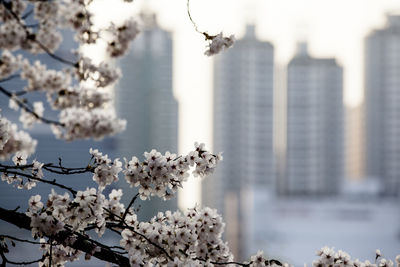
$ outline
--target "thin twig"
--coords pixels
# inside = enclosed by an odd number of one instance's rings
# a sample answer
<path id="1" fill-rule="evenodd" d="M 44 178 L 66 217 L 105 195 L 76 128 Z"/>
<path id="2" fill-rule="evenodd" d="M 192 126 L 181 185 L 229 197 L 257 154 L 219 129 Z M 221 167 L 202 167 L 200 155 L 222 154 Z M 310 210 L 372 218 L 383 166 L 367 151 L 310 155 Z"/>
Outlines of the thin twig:
<path id="1" fill-rule="evenodd" d="M 7 235 L 0 235 L 0 238 L 2 238 L 14 240 L 20 242 L 28 243 L 33 244 L 41 245 L 44 244 L 48 244 L 46 243 L 39 242 L 27 240 L 26 239 L 22 239 L 15 237 Z"/>
<path id="2" fill-rule="evenodd" d="M 187 13 L 191 22 L 193 25 L 196 31 L 200 33 L 204 33 L 200 31 L 199 32 L 198 27 L 192 18 L 190 11 L 190 0 L 187 0 Z"/>
<path id="3" fill-rule="evenodd" d="M 227 265 L 234 264 L 239 266 L 243 266 L 245 267 L 250 266 L 252 262 L 248 263 L 242 263 L 233 261 L 227 262 L 218 262 L 212 261 L 209 263 L 217 265 Z M 207 262 L 207 260 L 200 258 L 194 258 L 194 260 L 198 260 L 200 261 Z"/>
<path id="4" fill-rule="evenodd" d="M 72 66 L 76 68 L 78 67 L 78 63 L 77 62 L 73 62 L 65 59 L 55 54 L 54 54 L 46 47 L 40 42 L 35 39 L 33 41 L 37 43 L 49 56 L 61 62 Z"/>
<path id="5" fill-rule="evenodd" d="M 49 258 L 49 267 L 51 267 L 52 263 L 52 239 L 51 238 L 49 239 L 50 245 L 50 252 L 49 255 L 50 253 Z"/>
<path id="6" fill-rule="evenodd" d="M 33 13 L 34 9 L 33 8 L 31 9 L 20 18 L 25 19 L 28 17 Z"/>
<path id="7" fill-rule="evenodd" d="M 13 265 L 28 265 L 40 262 L 44 260 L 44 255 L 42 258 L 35 260 L 27 262 L 29 261 L 26 261 L 18 262 L 7 259 L 6 257 L 2 251 L 0 251 L 1 256 L 3 261 L 1 266 L 6 266 L 6 263 L 9 263 Z"/>
<path id="8" fill-rule="evenodd" d="M 5 267 L 7 262 L 7 259 L 4 254 L 3 251 L 0 250 L 0 254 L 2 259 L 1 267 Z"/>
<path id="9" fill-rule="evenodd" d="M 5 82 L 11 80 L 20 76 L 19 74 L 15 74 L 11 75 L 7 77 L 0 80 L 0 84 L 2 82 Z"/>
<path id="10" fill-rule="evenodd" d="M 138 198 L 139 194 L 138 192 L 132 199 L 129 204 L 124 213 L 121 219 L 121 224 L 125 222 L 125 219 L 129 212 L 129 210 L 136 200 Z"/>
<path id="11" fill-rule="evenodd" d="M 58 168 L 55 166 L 43 166 L 43 170 L 44 169 L 50 172 L 58 174 L 66 175 L 83 174 L 81 173 L 93 172 L 92 168 L 86 167 L 87 168 L 82 168 L 78 170 L 66 170 L 58 171 L 51 168 Z"/>
<path id="12" fill-rule="evenodd" d="M 93 249 L 97 248 L 95 247 L 100 247 L 109 251 L 114 255 L 116 255 L 113 253 L 116 253 L 121 254 L 121 253 L 114 251 L 108 246 L 101 243 L 90 238 L 86 235 L 84 235 L 78 232 L 70 230 L 74 233 L 74 234 L 82 238 L 87 240 L 88 241 L 93 245 Z M 119 261 L 119 258 L 114 256 L 114 260 Z"/>
<path id="13" fill-rule="evenodd" d="M 167 256 L 167 258 L 171 260 L 172 261 L 174 260 L 165 249 L 156 243 L 152 241 L 144 235 L 145 234 L 140 233 L 132 227 L 130 226 L 125 222 L 123 222 L 124 225 L 126 225 L 122 227 L 130 230 L 137 235 L 141 236 L 143 238 L 149 243 L 160 250 L 163 253 Z M 114 213 L 108 209 L 104 208 L 104 209 L 112 215 L 120 219 L 122 219 L 122 217 Z M 119 228 L 122 226 L 119 224 L 110 224 L 112 223 L 108 224 L 108 227 L 115 227 Z"/>
<path id="14" fill-rule="evenodd" d="M 49 172 L 58 174 L 67 175 L 72 175 L 85 173 L 90 172 L 90 173 L 94 172 L 94 167 L 90 166 L 85 167 L 73 168 L 62 167 L 53 165 L 53 163 L 46 163 L 41 167 L 45 170 Z M 13 170 L 24 170 L 29 169 L 33 167 L 33 164 L 19 165 L 9 165 L 1 164 L 0 162 L 0 168 L 3 168 L 3 171 L 8 172 L 6 171 Z M 61 171 L 58 170 L 61 169 Z"/>
<path id="15" fill-rule="evenodd" d="M 204 35 L 206 40 L 212 40 L 215 36 L 210 35 L 206 32 L 203 32 L 199 30 L 197 25 L 194 21 L 191 15 L 190 10 L 190 0 L 187 0 L 187 12 L 188 16 L 196 31 L 201 34 Z"/>
<path id="16" fill-rule="evenodd" d="M 11 93 L 4 88 L 0 86 L 0 92 L 1 92 L 10 98 L 14 99 L 18 106 L 23 109 L 27 112 L 31 114 L 36 118 L 44 123 L 49 124 L 57 125 L 62 127 L 65 126 L 64 124 L 59 122 L 60 121 L 56 121 L 39 116 L 36 112 L 35 112 L 25 103 L 18 98 L 17 98 Z"/>
<path id="17" fill-rule="evenodd" d="M 77 193 L 77 191 L 71 188 L 61 184 L 57 183 L 55 179 L 52 181 L 39 178 L 32 175 L 29 175 L 21 172 L 10 170 L 4 169 L 0 169 L 0 172 L 2 172 L 6 174 L 12 174 L 25 177 L 26 178 L 41 182 L 53 185 L 63 189 L 67 190 L 72 193 L 73 196 L 75 197 Z"/>
<path id="18" fill-rule="evenodd" d="M 16 91 L 18 92 L 13 92 L 14 95 L 19 96 L 24 95 L 28 93 L 27 91 Z"/>

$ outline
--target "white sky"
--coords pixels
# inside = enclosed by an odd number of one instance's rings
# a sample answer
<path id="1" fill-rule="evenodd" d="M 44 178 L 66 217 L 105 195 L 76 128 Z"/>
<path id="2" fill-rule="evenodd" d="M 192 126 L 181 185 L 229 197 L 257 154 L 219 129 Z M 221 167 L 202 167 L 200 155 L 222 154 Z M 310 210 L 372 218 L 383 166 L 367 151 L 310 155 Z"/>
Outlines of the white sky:
<path id="1" fill-rule="evenodd" d="M 191 0 L 190 4 L 192 16 L 201 30 L 214 34 L 222 31 L 227 34 L 235 34 L 238 39 L 243 34 L 246 23 L 257 23 L 257 37 L 274 43 L 277 66 L 285 66 L 292 56 L 298 40 L 308 40 L 311 55 L 318 57 L 336 57 L 344 69 L 344 103 L 354 107 L 362 102 L 363 72 L 363 39 L 373 29 L 381 27 L 385 24 L 385 14 L 391 10 L 400 11 L 400 0 Z M 203 37 L 193 29 L 186 12 L 186 0 L 134 0 L 131 5 L 124 4 L 122 9 L 118 8 L 117 1 L 103 0 L 100 6 L 108 6 L 108 8 L 100 8 L 96 11 L 105 13 L 99 17 L 103 22 L 108 17 L 122 18 L 128 14 L 136 14 L 144 7 L 156 12 L 161 26 L 173 33 L 174 45 L 174 92 L 180 103 L 180 144 L 180 152 L 185 153 L 192 149 L 194 141 L 205 142 L 207 147 L 212 148 L 212 59 L 203 55 L 206 44 Z M 199 183 L 195 182 L 184 186 L 187 190 L 180 195 L 180 207 L 188 207 L 200 201 Z"/>

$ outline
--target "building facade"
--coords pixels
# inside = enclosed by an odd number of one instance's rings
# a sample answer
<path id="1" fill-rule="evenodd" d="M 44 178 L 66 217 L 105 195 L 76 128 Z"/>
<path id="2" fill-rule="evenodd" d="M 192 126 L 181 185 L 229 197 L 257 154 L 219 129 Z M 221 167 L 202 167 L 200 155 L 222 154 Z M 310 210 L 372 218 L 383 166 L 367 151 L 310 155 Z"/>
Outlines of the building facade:
<path id="1" fill-rule="evenodd" d="M 256 39 L 254 26 L 247 26 L 245 36 L 236 42 L 235 46 L 215 57 L 214 72 L 214 142 L 213 151 L 222 151 L 224 159 L 218 167 L 213 176 L 203 181 L 203 204 L 217 209 L 224 214 L 227 222 L 226 232 L 229 243 L 240 258 L 241 227 L 245 227 L 242 220 L 243 212 L 245 189 L 249 187 L 258 186 L 270 187 L 273 182 L 273 98 L 274 50 L 272 44 Z"/>
<path id="2" fill-rule="evenodd" d="M 343 72 L 341 67 L 336 63 L 335 59 L 322 59 L 312 58 L 307 51 L 307 44 L 300 43 L 296 54 L 289 64 L 287 71 L 287 136 L 286 171 L 284 179 L 280 180 L 279 189 L 280 193 L 284 195 L 320 195 L 336 193 L 344 174 L 344 160 L 343 115 L 344 111 L 343 104 Z"/>
<path id="3" fill-rule="evenodd" d="M 143 160 L 143 153 L 155 149 L 163 154 L 167 151 L 178 153 L 178 104 L 173 94 L 172 83 L 172 39 L 170 33 L 158 27 L 154 16 L 145 16 L 144 20 L 146 27 L 132 44 L 128 55 L 118 63 L 123 75 L 117 87 L 116 94 L 116 105 L 119 117 L 127 120 L 126 130 L 117 137 L 117 149 L 120 155 L 130 159 L 133 155 Z M 144 202 L 141 214 L 145 214 L 144 219 L 157 214 L 155 212 L 167 209 L 176 209 L 176 200 L 165 202 L 154 197 L 150 204 Z M 127 186 L 124 180 L 120 186 Z M 129 195 L 124 200 L 129 202 Z"/>
<path id="4" fill-rule="evenodd" d="M 387 195 L 399 195 L 400 175 L 400 81 L 400 16 L 388 16 L 388 22 L 385 28 L 373 31 L 366 39 L 365 44 L 365 84 L 366 128 L 366 163 L 367 175 L 378 178 L 382 183 L 382 194 Z"/>

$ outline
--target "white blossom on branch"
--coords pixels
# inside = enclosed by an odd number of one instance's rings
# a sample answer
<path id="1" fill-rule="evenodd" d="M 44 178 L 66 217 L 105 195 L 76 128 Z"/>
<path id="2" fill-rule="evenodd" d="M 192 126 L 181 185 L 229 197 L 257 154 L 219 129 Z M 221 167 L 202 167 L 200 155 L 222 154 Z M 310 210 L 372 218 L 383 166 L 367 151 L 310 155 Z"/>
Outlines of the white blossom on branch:
<path id="1" fill-rule="evenodd" d="M 18 71 L 20 67 L 21 57 L 15 57 L 12 53 L 7 50 L 4 50 L 0 58 L 0 79 L 6 78 Z"/>
<path id="2" fill-rule="evenodd" d="M 229 37 L 224 37 L 222 33 L 222 32 L 215 36 L 210 36 L 206 39 L 209 40 L 208 48 L 205 52 L 204 54 L 208 56 L 211 56 L 217 54 L 222 51 L 229 48 L 230 47 L 234 44 L 235 40 L 235 39 L 234 35 L 230 35 Z"/>
<path id="3" fill-rule="evenodd" d="M 112 24 L 108 29 L 112 36 L 110 41 L 108 42 L 107 51 L 110 57 L 118 57 L 124 55 L 129 48 L 129 44 L 139 33 L 138 23 L 133 19 L 131 19 L 126 21 L 123 25 L 119 26 Z"/>
<path id="4" fill-rule="evenodd" d="M 17 152 L 25 153 L 30 156 L 35 150 L 37 144 L 36 140 L 32 139 L 30 135 L 22 130 L 18 131 L 16 124 L 13 124 L 8 120 L 0 115 L 0 160 L 4 160 L 9 158 Z"/>
<path id="5" fill-rule="evenodd" d="M 52 129 L 57 138 L 65 139 L 69 141 L 79 139 L 87 139 L 92 138 L 96 140 L 100 140 L 107 136 L 115 134 L 125 129 L 126 125 L 126 121 L 117 118 L 114 110 L 101 108 L 96 108 L 91 110 L 80 108 L 68 108 L 61 111 L 59 120 L 63 127 L 52 125 Z"/>
<path id="6" fill-rule="evenodd" d="M 144 200 L 155 195 L 166 200 L 174 196 L 180 186 L 181 187 L 183 182 L 186 181 L 189 175 L 190 166 L 194 166 L 193 175 L 203 177 L 212 173 L 218 163 L 222 158 L 221 154 L 215 155 L 205 150 L 204 145 L 195 143 L 195 151 L 190 152 L 187 156 L 177 156 L 168 152 L 163 155 L 155 150 L 144 153 L 145 159 L 142 163 L 135 156 L 129 161 L 125 160 L 125 168 L 123 172 L 126 180 L 130 185 L 139 188 L 140 198 Z"/>

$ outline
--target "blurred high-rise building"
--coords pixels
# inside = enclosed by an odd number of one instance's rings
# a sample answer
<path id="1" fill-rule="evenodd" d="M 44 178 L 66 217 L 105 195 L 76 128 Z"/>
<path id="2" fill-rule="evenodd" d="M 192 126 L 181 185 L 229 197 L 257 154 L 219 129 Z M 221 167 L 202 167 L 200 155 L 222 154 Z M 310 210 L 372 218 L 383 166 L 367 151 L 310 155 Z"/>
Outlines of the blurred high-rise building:
<path id="1" fill-rule="evenodd" d="M 353 181 L 361 181 L 365 176 L 365 139 L 364 137 L 365 123 L 364 104 L 359 105 L 346 107 L 345 116 L 345 127 L 346 129 L 345 134 L 346 168 L 346 178 L 347 178 Z"/>
<path id="2" fill-rule="evenodd" d="M 246 188 L 257 187 L 272 187 L 274 174 L 273 169 L 273 84 L 274 62 L 274 50 L 271 43 L 258 40 L 255 34 L 255 26 L 249 25 L 246 29 L 245 36 L 236 42 L 234 47 L 215 57 L 214 72 L 214 143 L 213 150 L 218 152 L 222 151 L 224 159 L 218 167 L 214 175 L 203 182 L 203 204 L 216 208 L 224 214 L 227 222 L 226 235 L 234 253 L 240 258 L 241 249 L 239 244 L 243 244 L 241 227 L 245 228 L 242 219 L 244 215 L 241 207 L 244 203 L 242 197 Z"/>
<path id="3" fill-rule="evenodd" d="M 336 193 L 344 174 L 344 135 L 343 131 L 344 125 L 343 117 L 344 112 L 343 103 L 343 70 L 334 59 L 328 59 L 313 58 L 307 53 L 307 43 L 299 43 L 296 55 L 289 63 L 287 73 L 287 144 L 285 176 L 279 182 L 279 192 L 284 195 L 323 195 Z"/>
<path id="4" fill-rule="evenodd" d="M 368 176 L 380 178 L 384 195 L 399 195 L 400 183 L 400 103 L 400 16 L 390 15 L 386 27 L 383 29 L 373 31 L 366 39 L 365 46 L 365 94 L 366 116 L 366 148 L 367 152 L 366 167 Z"/>
<path id="5" fill-rule="evenodd" d="M 127 119 L 127 126 L 125 131 L 117 137 L 117 148 L 120 155 L 130 159 L 133 155 L 143 160 L 143 153 L 155 149 L 163 153 L 167 151 L 178 153 L 178 104 L 173 94 L 172 83 L 172 39 L 170 33 L 158 27 L 155 15 L 143 15 L 144 29 L 131 45 L 129 53 L 118 63 L 123 75 L 117 87 L 116 94 L 116 105 L 119 117 Z M 157 211 L 168 209 L 176 209 L 176 199 L 165 202 L 154 197 L 153 199 L 142 204 L 142 208 L 139 214 L 146 218 L 155 215 Z M 128 202 L 132 194 L 125 196 L 124 200 Z M 126 182 L 122 181 L 120 186 L 127 186 Z"/>

